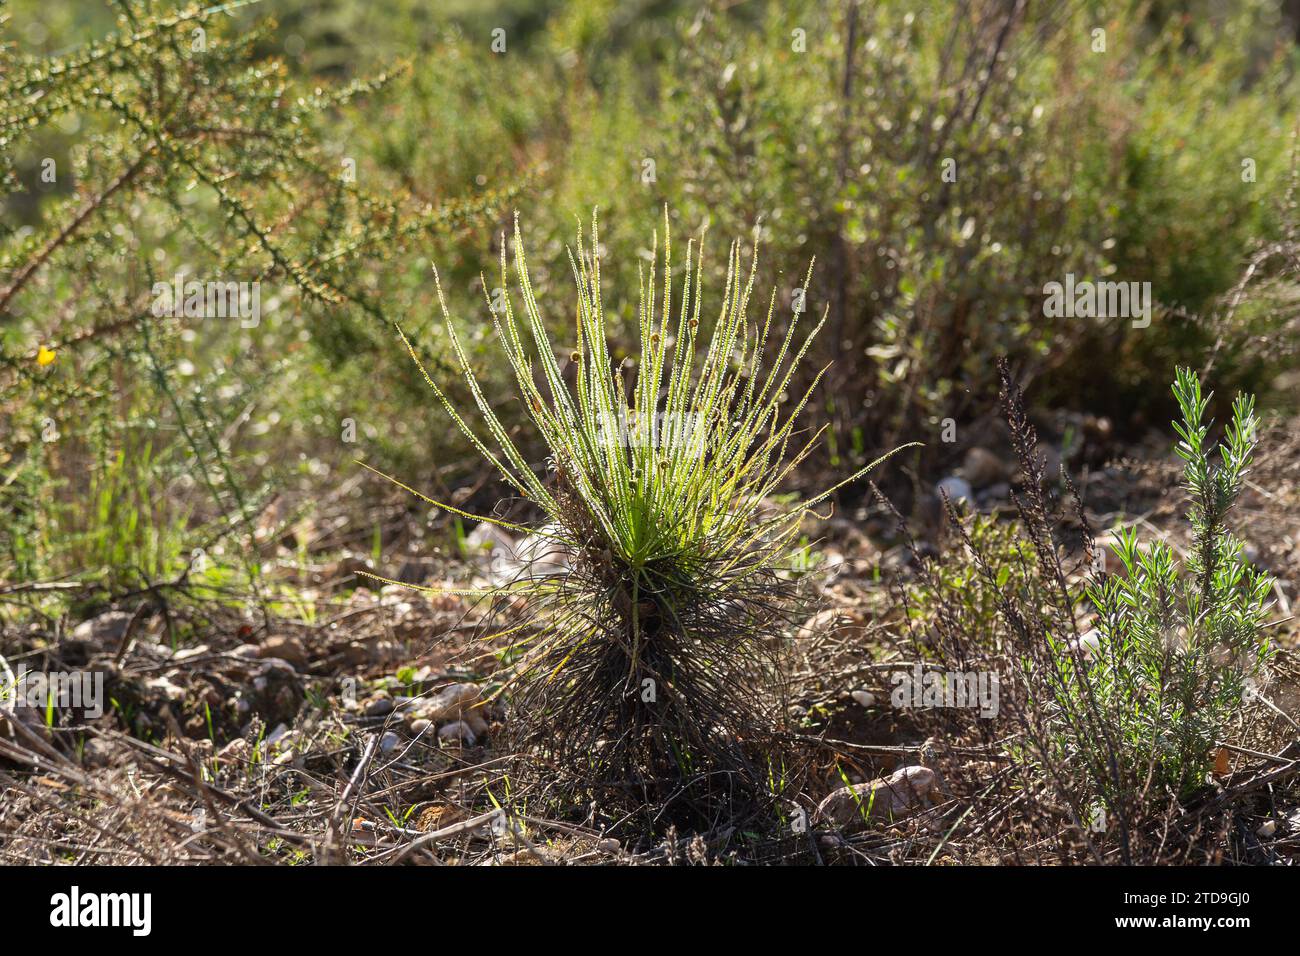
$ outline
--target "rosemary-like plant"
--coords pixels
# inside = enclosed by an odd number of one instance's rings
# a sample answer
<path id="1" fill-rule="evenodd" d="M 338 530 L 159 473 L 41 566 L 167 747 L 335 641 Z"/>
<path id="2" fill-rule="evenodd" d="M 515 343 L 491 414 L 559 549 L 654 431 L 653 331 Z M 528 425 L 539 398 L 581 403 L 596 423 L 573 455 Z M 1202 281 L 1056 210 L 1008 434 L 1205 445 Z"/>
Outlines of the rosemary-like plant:
<path id="1" fill-rule="evenodd" d="M 1158 540 L 1140 547 L 1135 531 L 1120 532 L 1116 550 L 1125 573 L 1104 576 L 1088 592 L 1098 611 L 1098 649 L 1087 661 L 1088 680 L 1104 708 L 1118 717 L 1115 728 L 1132 770 L 1140 781 L 1152 777 L 1179 794 L 1203 785 L 1229 718 L 1239 712 L 1271 651 L 1263 626 L 1269 605 L 1270 578 L 1245 560 L 1242 543 L 1228 531 L 1226 522 L 1250 465 L 1258 429 L 1253 396 L 1238 395 L 1215 462 L 1215 446 L 1206 442 L 1210 426 L 1203 421 L 1209 399 L 1192 369 L 1179 367 L 1173 387 L 1183 420 L 1172 423 L 1181 439 L 1175 450 L 1184 463 L 1184 487 L 1188 498 L 1192 543 L 1182 569 L 1170 544 Z"/>

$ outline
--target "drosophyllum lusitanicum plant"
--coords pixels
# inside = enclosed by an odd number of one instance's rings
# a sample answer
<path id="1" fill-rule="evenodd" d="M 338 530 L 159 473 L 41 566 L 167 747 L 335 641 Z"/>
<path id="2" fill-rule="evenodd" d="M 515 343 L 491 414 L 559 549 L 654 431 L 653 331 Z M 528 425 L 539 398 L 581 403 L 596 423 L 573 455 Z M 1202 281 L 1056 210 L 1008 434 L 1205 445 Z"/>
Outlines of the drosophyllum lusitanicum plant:
<path id="1" fill-rule="evenodd" d="M 798 602 L 792 568 L 798 530 L 811 508 L 882 461 L 882 457 L 807 501 L 792 503 L 775 495 L 821 435 L 798 432 L 795 425 L 822 373 L 802 392 L 787 391 L 821 323 L 800 340 L 798 314 L 777 316 L 775 292 L 761 324 L 748 317 L 757 249 L 746 277 L 738 245 L 731 245 L 726 282 L 714 318 L 702 317 L 703 241 L 688 243 L 681 288 L 675 290 L 668 227 L 640 278 L 639 353 L 620 362 L 611 356 L 601 291 L 598 226 L 593 216 L 589 248 L 581 235 L 570 256 L 577 294 L 568 341 L 553 345 L 531 281 L 517 220 L 512 246 L 522 311 L 507 297 L 491 314 L 498 341 L 513 371 L 524 409 L 549 453 L 546 463 L 530 463 L 486 398 L 467 360 L 439 288 L 448 336 L 486 431 L 483 438 L 420 365 L 429 385 L 472 446 L 531 507 L 537 519 L 523 525 L 430 502 L 453 513 L 545 539 L 542 549 L 565 553 L 566 573 L 524 573 L 492 593 L 510 595 L 510 619 L 495 635 L 515 739 L 577 795 L 626 796 L 640 805 L 654 805 L 675 795 L 691 804 L 702 794 L 729 799 L 769 782 L 770 762 L 760 751 L 780 719 L 779 686 L 782 640 Z M 509 286 L 504 241 L 501 287 Z"/>

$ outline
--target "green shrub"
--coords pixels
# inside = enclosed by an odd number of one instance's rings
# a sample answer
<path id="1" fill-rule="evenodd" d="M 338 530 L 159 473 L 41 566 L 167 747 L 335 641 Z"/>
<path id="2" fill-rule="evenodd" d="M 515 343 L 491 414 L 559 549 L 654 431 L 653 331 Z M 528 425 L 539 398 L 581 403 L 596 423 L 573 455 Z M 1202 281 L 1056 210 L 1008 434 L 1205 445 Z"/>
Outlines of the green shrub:
<path id="1" fill-rule="evenodd" d="M 1230 719 L 1240 713 L 1250 682 L 1259 679 L 1271 651 L 1263 627 L 1269 605 L 1270 579 L 1244 559 L 1242 545 L 1228 530 L 1227 521 L 1249 469 L 1258 427 L 1253 397 L 1237 396 L 1223 443 L 1207 444 L 1210 425 L 1203 420 L 1209 400 L 1192 370 L 1180 368 L 1173 388 L 1183 420 L 1173 424 L 1181 439 L 1176 451 L 1185 462 L 1184 479 L 1192 544 L 1183 563 L 1164 540 L 1140 546 L 1135 531 L 1120 532 L 1117 550 L 1124 573 L 1103 576 L 1088 592 L 1098 612 L 1094 646 L 1058 647 L 1061 673 L 1052 677 L 1062 718 L 1063 747 L 1096 761 L 1095 743 L 1074 736 L 1071 716 L 1094 704 L 1106 715 L 1122 758 L 1121 774 L 1133 783 L 1150 778 L 1182 796 L 1202 786 Z"/>
<path id="2" fill-rule="evenodd" d="M 773 260 L 811 252 L 830 265 L 818 276 L 816 292 L 833 306 L 823 355 L 853 355 L 854 375 L 836 383 L 827 407 L 843 449 L 856 425 L 884 438 L 974 414 L 995 386 L 994 359 L 1009 354 L 1042 401 L 1087 405 L 1097 412 L 1154 411 L 1148 369 L 1201 361 L 1218 336 L 1207 319 L 1234 285 L 1256 247 L 1279 238 L 1283 225 L 1273 202 L 1285 183 L 1295 76 L 1284 44 L 1262 49 L 1277 24 L 1264 4 L 1234 4 L 1213 28 L 1175 18 L 1131 16 L 1099 24 L 1091 12 L 975 3 L 955 11 L 947 4 L 886 3 L 768 7 L 762 17 L 710 13 L 692 22 L 664 72 L 665 128 L 643 148 L 659 159 L 657 190 L 687 217 L 704 216 L 733 232 L 761 223 L 775 245 Z M 1123 320 L 1048 318 L 1043 311 L 1043 286 L 1069 273 L 1081 279 L 1150 282 L 1156 305 L 1153 326 L 1136 332 Z M 1259 344 L 1244 337 L 1222 347 L 1217 369 L 1232 384 L 1262 390 L 1280 363 L 1252 361 Z M 1107 49 L 1093 52 L 1092 29 L 1107 28 Z M 788 291 L 795 283 L 769 272 L 764 278 Z M 1253 159 L 1254 182 L 1243 181 L 1246 158 Z M 795 29 L 804 31 L 805 49 L 793 50 Z"/>
<path id="3" fill-rule="evenodd" d="M 348 461 L 354 452 L 338 440 L 345 418 L 373 437 L 374 455 L 406 463 L 418 424 L 390 411 L 411 404 L 351 387 L 359 375 L 336 355 L 360 355 L 367 328 L 387 329 L 387 310 L 422 304 L 409 290 L 427 286 L 427 271 L 413 282 L 414 263 L 374 281 L 375 263 L 396 261 L 416 244 L 481 224 L 511 192 L 514 184 L 461 201 L 435 202 L 416 194 L 357 141 L 333 138 L 357 103 L 375 104 L 402 71 L 327 87 L 295 80 L 285 59 L 266 53 L 276 26 L 264 19 L 231 24 L 245 3 L 162 11 L 159 3 L 125 0 L 116 31 L 57 53 L 41 53 L 24 44 L 0 43 L 0 362 L 1 503 L 13 502 L 21 517 L 0 527 L 0 554 L 33 576 L 80 574 L 120 584 L 183 567 L 193 547 L 213 548 L 214 537 L 237 536 L 236 552 L 252 558 L 249 533 L 270 493 L 293 484 L 299 455 Z M 262 315 L 248 326 L 237 316 L 158 315 L 156 285 L 170 286 L 179 274 L 201 282 L 244 282 L 257 287 Z M 85 508 L 92 473 L 116 493 L 129 475 L 141 507 Z M 125 532 L 119 508 L 141 517 L 137 532 Z M 99 29 L 94 17 L 77 24 L 78 31 Z M 0 31 L 14 29 L 14 19 L 0 16 Z M 162 528 L 151 545 L 146 527 Z"/>

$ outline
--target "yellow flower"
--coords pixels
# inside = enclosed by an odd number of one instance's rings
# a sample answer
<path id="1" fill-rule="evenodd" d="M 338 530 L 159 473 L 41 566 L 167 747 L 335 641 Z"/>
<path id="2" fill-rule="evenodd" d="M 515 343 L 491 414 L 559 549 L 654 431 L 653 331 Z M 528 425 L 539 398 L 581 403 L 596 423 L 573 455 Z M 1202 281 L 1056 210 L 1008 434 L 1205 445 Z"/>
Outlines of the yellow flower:
<path id="1" fill-rule="evenodd" d="M 43 345 L 39 347 L 36 359 L 38 365 L 43 367 L 52 364 L 56 357 L 56 352 Z"/>

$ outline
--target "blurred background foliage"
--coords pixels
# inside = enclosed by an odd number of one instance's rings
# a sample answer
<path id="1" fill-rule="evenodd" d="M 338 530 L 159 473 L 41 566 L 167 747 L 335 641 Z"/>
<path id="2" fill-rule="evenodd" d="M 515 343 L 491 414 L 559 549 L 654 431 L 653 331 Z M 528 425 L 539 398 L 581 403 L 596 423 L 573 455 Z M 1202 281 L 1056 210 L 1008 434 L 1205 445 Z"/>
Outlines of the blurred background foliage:
<path id="1" fill-rule="evenodd" d="M 501 232 L 519 211 L 540 296 L 561 330 L 569 321 L 571 275 L 564 247 L 598 207 L 612 335 L 634 334 L 636 277 L 666 206 L 679 244 L 707 224 L 713 271 L 724 269 L 727 241 L 761 242 L 759 288 L 787 315 L 810 258 L 817 260 L 808 308 L 831 311 L 821 359 L 836 362 L 816 417 L 833 425 L 826 451 L 795 483 L 820 484 L 827 468 L 847 471 L 902 440 L 927 442 L 910 464 L 935 476 L 962 452 L 937 440 L 943 420 L 982 421 L 996 401 L 994 359 L 1006 354 L 1041 405 L 1107 415 L 1135 438 L 1170 415 L 1166 384 L 1173 364 L 1213 365 L 1220 396 L 1249 387 L 1265 406 L 1294 408 L 1296 332 L 1293 173 L 1298 23 L 1293 4 L 1268 0 L 1038 4 L 1027 2 L 797 2 L 290 0 L 191 8 L 166 0 L 9 0 L 0 4 L 0 547 L 0 584 L 78 576 L 114 593 L 193 571 L 196 548 L 221 572 L 256 579 L 277 547 L 346 548 L 358 534 L 385 563 L 399 545 L 372 510 L 382 488 L 358 475 L 358 457 L 431 493 L 490 507 L 498 496 L 419 378 L 391 326 L 400 321 L 445 383 L 454 380 L 435 308 L 433 264 L 483 379 L 508 392 L 483 297 L 497 286 Z M 1157 305 L 1152 324 L 1044 317 L 1043 285 L 1065 278 L 1150 282 Z M 261 281 L 262 322 L 153 316 L 150 287 L 179 274 L 206 281 Z M 314 531 L 286 537 L 283 529 L 314 516 Z"/>

